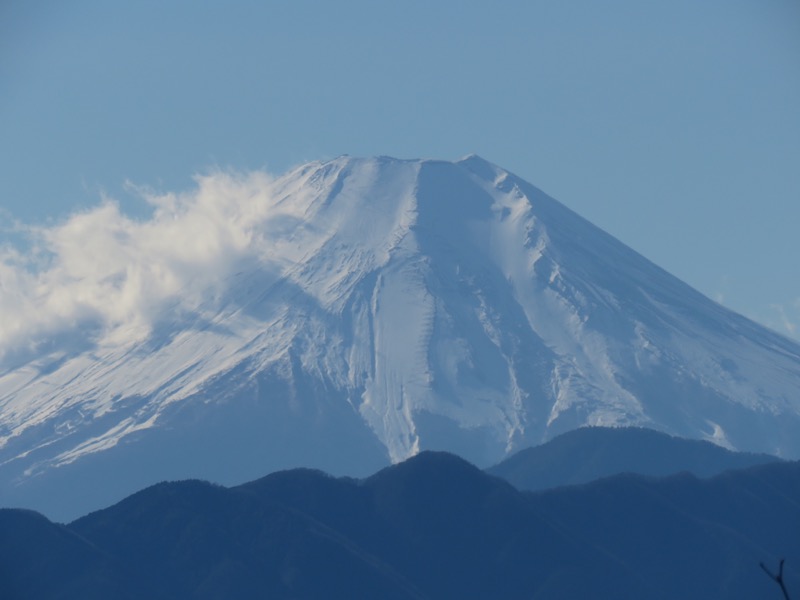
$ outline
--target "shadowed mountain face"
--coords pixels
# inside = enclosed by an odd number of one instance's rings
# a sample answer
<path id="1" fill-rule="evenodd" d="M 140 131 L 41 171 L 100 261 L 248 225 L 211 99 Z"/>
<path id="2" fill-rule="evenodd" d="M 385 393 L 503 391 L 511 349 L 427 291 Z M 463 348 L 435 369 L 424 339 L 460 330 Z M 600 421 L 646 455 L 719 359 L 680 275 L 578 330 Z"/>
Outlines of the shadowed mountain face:
<path id="1" fill-rule="evenodd" d="M 239 487 L 228 489 L 197 481 L 159 484 L 63 527 L 27 511 L 0 511 L 3 535 L 0 541 L 4 588 L 31 600 L 62 597 L 189 598 L 269 597 L 274 598 L 445 598 L 566 598 L 583 597 L 704 599 L 769 597 L 777 591 L 758 566 L 759 561 L 777 564 L 778 557 L 786 557 L 788 587 L 800 589 L 800 539 L 800 463 L 774 463 L 700 480 L 686 474 L 659 480 L 627 474 L 589 484 L 535 494 L 523 493 L 452 455 L 427 452 L 364 480 L 336 479 L 318 471 L 300 470 L 277 473 Z M 125 596 L 112 592 L 124 585 Z"/>
<path id="2" fill-rule="evenodd" d="M 685 472 L 700 477 L 708 477 L 733 469 L 738 469 L 779 461 L 772 455 L 733 452 L 708 442 L 678 438 L 649 429 L 588 427 L 575 430 L 561 435 L 543 445 L 522 450 L 486 471 L 491 474 L 505 479 L 521 490 L 538 491 L 565 485 L 580 484 L 617 474 L 630 473 L 659 477 Z"/>
<path id="3" fill-rule="evenodd" d="M 712 302 L 513 174 L 474 156 L 456 162 L 345 158 L 305 165 L 277 179 L 258 178 L 225 191 L 200 188 L 203 201 L 224 204 L 246 187 L 247 198 L 236 200 L 231 227 L 242 234 L 225 257 L 228 275 L 183 303 L 179 291 L 154 309 L 149 330 L 115 329 L 111 336 L 80 328 L 0 364 L 0 505 L 33 507 L 58 520 L 68 520 L 160 480 L 198 478 L 233 485 L 275 470 L 308 465 L 339 475 L 363 476 L 426 449 L 452 451 L 485 468 L 515 452 L 584 425 L 640 425 L 741 450 L 800 458 L 800 346 Z M 129 274 L 120 271 L 107 284 L 124 285 Z"/>
<path id="4" fill-rule="evenodd" d="M 136 580 L 122 563 L 63 525 L 53 524 L 44 517 L 31 511 L 0 509 L 0 598 L 19 599 L 58 599 L 85 598 L 89 600 L 103 600 L 109 598 L 131 599 L 144 598 L 151 594 L 151 598 L 163 598 L 148 582 Z"/>

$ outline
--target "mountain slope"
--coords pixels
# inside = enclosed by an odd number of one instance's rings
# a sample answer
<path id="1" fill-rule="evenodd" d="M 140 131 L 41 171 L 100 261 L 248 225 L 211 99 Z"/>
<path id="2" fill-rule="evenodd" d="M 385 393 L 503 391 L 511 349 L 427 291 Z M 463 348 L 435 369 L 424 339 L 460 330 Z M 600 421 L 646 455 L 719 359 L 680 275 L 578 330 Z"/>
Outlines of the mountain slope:
<path id="1" fill-rule="evenodd" d="M 175 597 L 194 597 L 208 574 L 220 570 L 219 562 L 238 562 L 240 571 L 251 574 L 239 592 L 252 597 L 267 591 L 270 597 L 357 597 L 484 598 L 495 595 L 507 598 L 545 597 L 564 589 L 587 593 L 597 584 L 618 592 L 618 597 L 640 597 L 651 589 L 613 559 L 564 535 L 531 509 L 522 495 L 506 483 L 488 476 L 456 456 L 438 453 L 423 453 L 402 464 L 387 469 L 363 481 L 333 479 L 323 473 L 305 470 L 281 472 L 228 491 L 189 481 L 150 488 L 113 507 L 84 517 L 68 527 L 128 565 L 136 565 L 143 578 L 164 578 L 163 588 Z M 231 597 L 222 586 L 214 597 Z M 350 557 L 357 559 L 357 570 L 347 563 Z M 574 583 L 584 574 L 587 582 Z"/>
<path id="2" fill-rule="evenodd" d="M 782 557 L 787 560 L 786 585 L 793 595 L 800 585 L 800 543 L 795 533 L 800 527 L 800 462 L 770 464 L 727 472 L 707 480 L 699 480 L 687 474 L 656 480 L 634 475 L 622 475 L 581 486 L 571 486 L 534 495 L 534 501 L 540 512 L 589 544 L 597 544 L 668 597 L 675 598 L 747 598 L 779 596 L 779 591 L 758 566 L 761 561 L 774 568 Z"/>
<path id="3" fill-rule="evenodd" d="M 485 471 L 490 474 L 507 480 L 520 490 L 537 491 L 565 485 L 581 484 L 605 477 L 625 473 L 633 473 L 655 477 L 661 477 L 686 472 L 698 477 L 709 477 L 726 471 L 779 461 L 776 457 L 764 454 L 736 453 L 707 442 L 673 437 L 656 431 L 639 428 L 618 428 L 584 427 L 561 435 L 540 446 L 524 449 Z"/>
<path id="4" fill-rule="evenodd" d="M 273 181 L 251 183 L 240 206 L 250 219 L 223 281 L 182 303 L 181 290 L 154 315 L 150 329 L 75 330 L 42 344 L 40 351 L 6 360 L 0 373 L 0 504 L 34 507 L 59 520 L 74 517 L 158 480 L 193 477 L 233 484 L 282 467 L 311 466 L 337 474 L 363 475 L 425 449 L 451 450 L 485 467 L 515 451 L 583 425 L 641 425 L 742 450 L 800 457 L 800 346 L 712 302 L 514 175 L 475 156 L 457 162 L 345 158 L 305 165 Z M 235 192 L 201 184 L 198 196 L 223 205 Z M 111 278 L 122 285 L 136 274 L 122 271 Z"/>
<path id="5" fill-rule="evenodd" d="M 31 511 L 0 509 L 0 597 L 25 599 L 29 598 L 56 599 L 84 598 L 88 600 L 103 600 L 109 598 L 119 598 L 123 600 L 149 597 L 161 599 L 165 597 L 146 583 L 129 576 L 123 565 L 74 532 L 63 526 L 54 524 L 41 515 Z"/>
<path id="6" fill-rule="evenodd" d="M 109 582 L 129 581 L 127 598 L 151 598 L 155 589 L 164 598 L 219 598 L 242 597 L 301 598 L 339 597 L 426 598 L 554 598 L 603 596 L 622 598 L 742 599 L 768 597 L 779 592 L 757 563 L 776 565 L 780 556 L 786 559 L 786 582 L 791 592 L 800 587 L 800 543 L 795 535 L 800 525 L 800 462 L 770 464 L 699 480 L 686 474 L 661 480 L 627 474 L 588 484 L 538 493 L 523 493 L 452 455 L 425 452 L 363 480 L 336 479 L 314 470 L 280 472 L 229 490 L 198 481 L 159 484 L 63 527 L 22 511 L 0 511 L 4 534 L 0 542 L 5 572 L 1 582 L 33 600 L 56 597 L 51 590 L 71 590 L 72 596 L 101 597 Z M 52 541 L 67 536 L 81 549 L 64 561 L 63 546 Z"/>

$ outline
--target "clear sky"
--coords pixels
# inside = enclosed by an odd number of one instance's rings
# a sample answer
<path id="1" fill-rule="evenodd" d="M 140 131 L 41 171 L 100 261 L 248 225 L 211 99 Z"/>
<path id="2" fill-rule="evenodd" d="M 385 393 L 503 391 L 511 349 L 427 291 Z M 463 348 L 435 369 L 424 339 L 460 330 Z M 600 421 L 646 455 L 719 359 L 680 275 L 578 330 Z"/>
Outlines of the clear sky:
<path id="1" fill-rule="evenodd" d="M 0 236 L 12 240 L 14 219 L 26 224 L 56 222 L 112 196 L 133 216 L 146 214 L 146 205 L 124 187 L 126 181 L 165 192 L 191 189 L 193 174 L 218 167 L 279 173 L 300 162 L 345 154 L 455 159 L 472 151 L 518 174 L 707 295 L 786 334 L 800 335 L 800 0 L 492 0 L 189 1 L 171 0 L 6 0 L 0 3 Z"/>

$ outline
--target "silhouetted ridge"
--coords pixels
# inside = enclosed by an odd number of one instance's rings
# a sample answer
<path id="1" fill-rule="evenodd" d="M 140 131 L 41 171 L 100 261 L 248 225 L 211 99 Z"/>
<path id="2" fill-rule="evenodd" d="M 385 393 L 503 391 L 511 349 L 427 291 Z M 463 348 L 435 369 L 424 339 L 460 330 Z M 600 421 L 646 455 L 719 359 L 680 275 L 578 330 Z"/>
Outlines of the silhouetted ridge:
<path id="1" fill-rule="evenodd" d="M 532 496 L 538 509 L 581 537 L 587 544 L 595 544 L 624 561 L 626 565 L 671 598 L 757 598 L 771 595 L 770 582 L 757 567 L 760 560 L 775 563 L 781 557 L 794 564 L 789 588 L 800 589 L 800 504 L 800 462 L 781 462 L 725 472 L 708 479 L 700 479 L 686 472 L 659 479 L 630 474 L 618 475 L 586 484 L 543 491 Z"/>
<path id="2" fill-rule="evenodd" d="M 368 598 L 407 599 L 462 598 L 555 599 L 593 597 L 704 600 L 708 598 L 745 599 L 769 597 L 773 585 L 757 565 L 786 559 L 785 579 L 789 589 L 800 589 L 800 537 L 800 463 L 772 463 L 701 479 L 685 472 L 662 479 L 625 473 L 586 484 L 526 494 L 457 457 L 443 452 L 426 452 L 364 480 L 331 477 L 319 471 L 300 469 L 277 473 L 232 489 L 195 481 L 158 484 L 67 526 L 54 524 L 33 512 L 0 510 L 0 591 L 5 597 L 38 600 L 57 598 L 126 598 L 133 600 L 203 598 Z"/>
<path id="3" fill-rule="evenodd" d="M 156 485 L 108 509 L 94 513 L 75 522 L 71 527 L 136 567 L 136 576 L 155 580 L 173 599 L 193 596 L 248 597 L 256 593 L 278 598 L 306 598 L 323 597 L 335 590 L 344 597 L 357 597 L 360 593 L 371 597 L 414 598 L 418 596 L 411 585 L 393 570 L 326 523 L 324 510 L 316 519 L 303 509 L 301 500 L 314 498 L 313 489 L 336 480 L 320 472 L 300 470 L 265 478 L 272 486 L 227 489 L 196 481 Z"/>
<path id="4" fill-rule="evenodd" d="M 415 479 L 419 482 L 429 484 L 435 488 L 441 486 L 439 478 L 445 471 L 451 480 L 456 480 L 465 482 L 482 481 L 487 480 L 485 474 L 473 464 L 454 454 L 442 451 L 423 451 L 402 462 L 385 468 L 364 480 L 366 485 L 375 485 L 385 480 L 392 480 L 397 481 Z"/>
<path id="5" fill-rule="evenodd" d="M 132 578 L 116 557 L 106 553 L 68 527 L 51 522 L 43 516 L 32 511 L 13 509 L 0 509 L 0 599 L 21 599 L 80 598 L 88 600 L 104 600 L 109 598 L 134 599 L 150 597 L 157 599 L 164 597 L 144 582 Z"/>
<path id="6" fill-rule="evenodd" d="M 620 428 L 586 427 L 565 433 L 542 445 L 522 450 L 486 471 L 510 482 L 518 488 L 533 491 L 565 485 L 585 483 L 600 478 L 627 472 L 659 477 L 685 471 L 700 477 L 708 477 L 730 469 L 738 469 L 780 460 L 770 455 L 732 452 L 709 442 L 674 437 L 664 433 L 642 428 Z"/>

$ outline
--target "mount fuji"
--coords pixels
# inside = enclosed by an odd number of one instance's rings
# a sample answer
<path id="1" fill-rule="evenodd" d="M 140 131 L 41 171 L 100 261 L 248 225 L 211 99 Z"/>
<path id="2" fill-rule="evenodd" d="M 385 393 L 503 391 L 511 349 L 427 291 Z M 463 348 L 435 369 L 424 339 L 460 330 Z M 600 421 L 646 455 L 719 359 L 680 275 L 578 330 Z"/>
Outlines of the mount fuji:
<path id="1" fill-rule="evenodd" d="M 26 352 L 9 353 L 0 364 L 0 506 L 23 505 L 61 520 L 71 519 L 160 480 L 196 477 L 234 485 L 278 469 L 300 466 L 321 468 L 337 475 L 361 476 L 425 450 L 448 450 L 485 468 L 516 451 L 582 426 L 642 426 L 684 437 L 710 440 L 726 448 L 800 458 L 800 346 L 706 298 L 520 178 L 474 155 L 455 161 L 342 158 L 307 164 L 275 179 L 252 179 L 246 208 L 250 216 L 246 240 L 233 254 L 221 251 L 230 268 L 206 289 L 201 267 L 192 283 L 199 291 L 188 303 L 179 289 L 160 304 L 146 327 L 129 323 L 100 331 L 80 326 Z M 124 286 L 134 274 L 130 269 L 108 276 L 115 286 Z"/>

